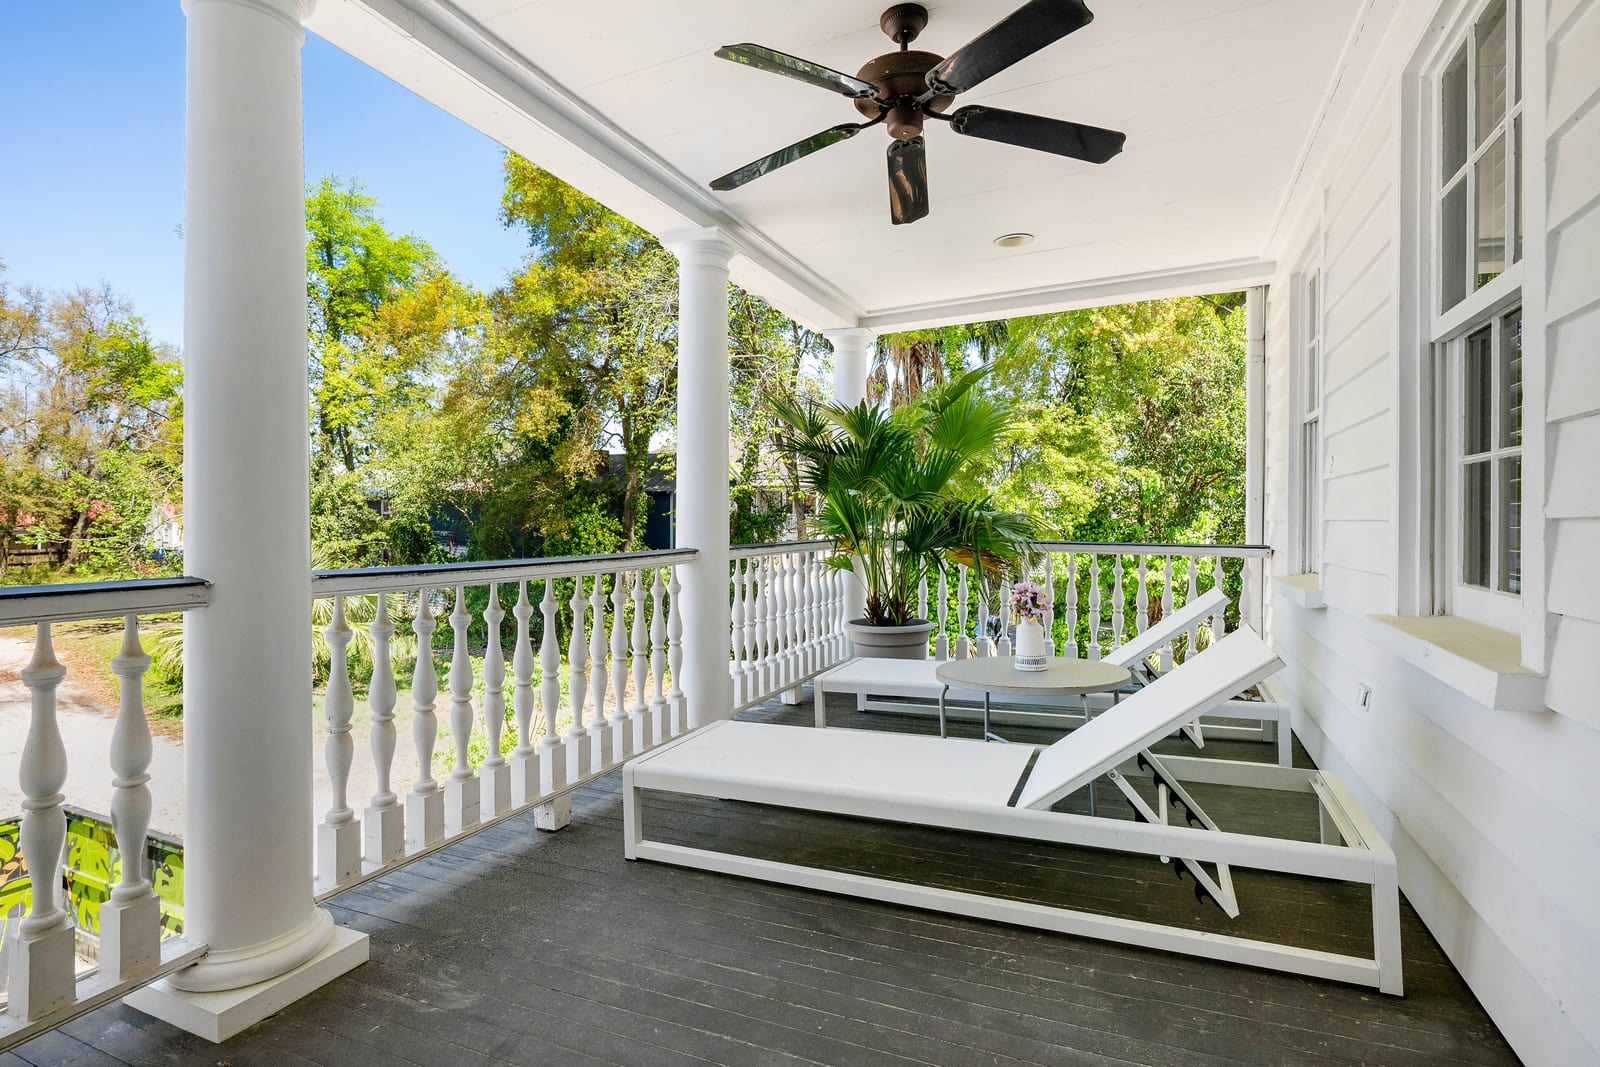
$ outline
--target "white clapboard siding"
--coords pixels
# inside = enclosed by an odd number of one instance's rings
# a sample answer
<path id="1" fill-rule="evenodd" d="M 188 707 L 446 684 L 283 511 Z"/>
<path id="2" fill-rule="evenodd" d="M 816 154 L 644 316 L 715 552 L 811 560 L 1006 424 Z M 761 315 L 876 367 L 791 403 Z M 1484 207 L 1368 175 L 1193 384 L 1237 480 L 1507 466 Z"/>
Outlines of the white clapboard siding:
<path id="1" fill-rule="evenodd" d="M 1319 764 L 1346 776 L 1360 800 L 1374 808 L 1399 860 L 1403 889 L 1514 1046 L 1529 1063 L 1600 1062 L 1600 1015 L 1574 1007 L 1600 1002 L 1600 919 L 1591 887 L 1600 875 L 1600 810 L 1589 795 L 1600 751 L 1600 529 L 1600 357 L 1600 65 L 1600 0 L 1553 0 L 1529 26 L 1549 35 L 1527 49 L 1527 85 L 1547 85 L 1544 263 L 1548 286 L 1543 307 L 1526 308 L 1527 320 L 1546 337 L 1545 432 L 1545 486 L 1528 486 L 1527 516 L 1545 515 L 1551 630 L 1544 712 L 1512 712 L 1485 707 L 1392 653 L 1371 614 L 1394 611 L 1397 535 L 1394 523 L 1397 431 L 1411 417 L 1399 405 L 1395 359 L 1422 355 L 1395 349 L 1407 279 L 1396 277 L 1401 230 L 1395 105 L 1401 76 L 1427 27 L 1430 5 L 1399 5 L 1366 73 L 1349 85 L 1343 113 L 1320 132 L 1269 252 L 1281 267 L 1269 290 L 1264 461 L 1266 534 L 1280 571 L 1293 560 L 1289 460 L 1299 446 L 1298 397 L 1291 395 L 1293 271 L 1305 247 L 1322 248 L 1324 276 L 1323 609 L 1307 609 L 1268 590 L 1272 639 L 1290 665 L 1274 682 L 1296 707 L 1296 731 Z M 1358 685 L 1372 687 L 1370 709 L 1354 706 Z"/>

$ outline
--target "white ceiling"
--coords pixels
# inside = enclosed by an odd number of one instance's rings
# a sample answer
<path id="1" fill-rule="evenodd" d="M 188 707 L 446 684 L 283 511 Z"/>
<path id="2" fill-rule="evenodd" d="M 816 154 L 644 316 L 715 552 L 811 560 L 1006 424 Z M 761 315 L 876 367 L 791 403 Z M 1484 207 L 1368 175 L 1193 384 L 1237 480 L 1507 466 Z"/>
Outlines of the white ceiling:
<path id="1" fill-rule="evenodd" d="M 1020 292 L 1064 293 L 1115 278 L 1190 275 L 1200 284 L 1255 270 L 1362 4 L 1354 0 L 1090 0 L 1096 21 L 959 98 L 1120 129 L 1129 134 L 1125 153 L 1102 167 L 958 135 L 934 123 L 927 132 L 932 214 L 911 226 L 889 224 L 884 156 L 888 135 L 875 128 L 725 195 L 706 190 L 709 179 L 828 126 L 859 119 L 848 99 L 713 57 L 719 45 L 751 40 L 853 73 L 868 59 L 894 47 L 877 26 L 883 0 L 324 0 L 311 28 L 654 230 L 712 223 L 734 229 L 744 254 L 746 282 L 817 325 L 951 320 L 963 308 L 1028 307 Z M 929 3 L 931 22 L 914 47 L 947 54 L 1008 13 L 1020 0 L 947 0 Z M 1036 234 L 1035 243 L 1009 252 L 992 246 L 993 237 L 1018 229 Z"/>

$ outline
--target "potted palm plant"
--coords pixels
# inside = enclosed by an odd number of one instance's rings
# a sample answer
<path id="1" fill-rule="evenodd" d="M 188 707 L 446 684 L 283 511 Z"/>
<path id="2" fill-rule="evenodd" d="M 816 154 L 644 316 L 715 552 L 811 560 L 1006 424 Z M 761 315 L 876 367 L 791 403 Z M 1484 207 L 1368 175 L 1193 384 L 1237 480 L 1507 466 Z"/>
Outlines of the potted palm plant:
<path id="1" fill-rule="evenodd" d="M 986 372 L 981 368 L 962 375 L 892 412 L 864 402 L 855 406 L 774 401 L 783 429 L 780 444 L 800 456 L 807 484 L 821 500 L 814 528 L 838 547 L 829 565 L 854 573 L 866 592 L 864 616 L 846 623 L 857 655 L 896 658 L 926 658 L 931 621 L 915 617 L 919 585 L 957 562 L 973 567 L 982 583 L 1011 568 L 1025 544 L 1036 537 L 1036 524 L 1024 514 L 999 511 L 985 493 L 960 489 L 958 476 L 969 463 L 996 447 L 1006 433 L 1011 409 L 974 388 Z"/>

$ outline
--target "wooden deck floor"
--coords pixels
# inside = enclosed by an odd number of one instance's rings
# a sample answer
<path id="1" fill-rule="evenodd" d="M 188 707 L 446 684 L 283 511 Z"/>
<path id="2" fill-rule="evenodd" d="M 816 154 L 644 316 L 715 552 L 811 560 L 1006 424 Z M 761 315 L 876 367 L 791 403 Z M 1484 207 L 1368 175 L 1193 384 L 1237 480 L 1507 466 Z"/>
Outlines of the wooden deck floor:
<path id="1" fill-rule="evenodd" d="M 1502 1064 L 1516 1058 L 1409 907 L 1403 906 L 1406 997 L 1164 954 L 621 859 L 619 776 L 613 774 L 575 795 L 573 826 L 555 835 L 535 832 L 531 815 L 510 821 L 332 901 L 336 921 L 371 934 L 372 962 L 223 1045 L 212 1045 L 119 1005 L 99 1010 L 0 1058 L 0 1066 L 127 1064 L 552 1064 L 1173 1064 Z M 1152 861 L 727 803 L 658 797 L 646 807 L 652 835 L 687 842 L 715 837 L 719 847 L 958 887 L 1001 887 L 1012 896 L 1236 932 L 1295 938 L 1311 947 L 1368 952 L 1370 912 L 1362 889 L 1237 871 L 1242 916 L 1231 923 Z M 1265 809 L 1258 798 L 1215 787 L 1196 797 L 1225 827 L 1315 839 L 1314 810 L 1293 802 Z M 926 720 L 854 713 L 849 698 L 837 698 L 830 721 L 885 729 L 930 730 Z M 1267 759 L 1267 745 L 1211 743 L 1207 755 Z M 771 704 L 746 717 L 808 723 L 810 709 Z M 1102 787 L 1101 814 L 1130 810 Z"/>

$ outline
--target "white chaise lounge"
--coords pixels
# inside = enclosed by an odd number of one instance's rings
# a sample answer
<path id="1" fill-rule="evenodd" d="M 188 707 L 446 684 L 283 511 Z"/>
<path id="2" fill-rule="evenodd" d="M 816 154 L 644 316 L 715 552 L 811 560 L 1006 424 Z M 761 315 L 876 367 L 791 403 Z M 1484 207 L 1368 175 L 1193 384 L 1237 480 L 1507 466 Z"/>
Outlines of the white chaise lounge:
<path id="1" fill-rule="evenodd" d="M 625 856 L 1356 983 L 1397 995 L 1402 992 L 1397 879 L 1394 855 L 1336 778 L 1325 772 L 1186 756 L 1155 756 L 1149 746 L 1282 666 L 1275 655 L 1250 629 L 1235 633 L 1046 748 L 869 731 L 827 730 L 732 721 L 719 722 L 639 757 L 624 767 Z M 1230 917 L 1240 913 L 1230 871 L 1233 866 L 1368 884 L 1371 891 L 1375 951 L 1371 959 L 714 851 L 647 839 L 642 795 L 649 791 L 693 795 L 1130 853 L 1181 864 Z M 1222 832 L 1184 789 L 1186 780 L 1314 794 L 1321 810 L 1322 844 Z M 1103 775 L 1114 782 L 1135 809 L 1137 821 L 1056 812 L 1053 805 Z M 1153 805 L 1127 779 L 1145 773 L 1155 781 L 1157 798 Z M 1200 825 L 1168 825 L 1167 815 L 1181 805 Z"/>
<path id="2" fill-rule="evenodd" d="M 813 680 L 814 715 L 817 726 L 827 726 L 826 695 L 844 693 L 856 696 L 858 710 L 930 716 L 937 710 L 929 704 L 907 704 L 907 700 L 937 701 L 943 688 L 935 676 L 937 661 L 855 658 Z M 1130 669 L 1139 685 L 1158 676 L 1149 659 L 1180 636 L 1226 608 L 1229 601 L 1224 591 L 1214 588 L 1163 617 L 1157 623 L 1105 655 L 1104 660 Z M 1229 699 L 1211 711 L 1214 716 L 1234 720 L 1247 720 L 1260 725 L 1207 722 L 1204 731 L 1214 738 L 1275 742 L 1278 765 L 1292 767 L 1292 741 L 1288 707 L 1278 703 Z M 995 695 L 995 721 L 1056 727 L 1066 720 L 1082 722 L 1082 698 L 1041 696 L 1011 697 Z M 1109 703 L 1109 697 L 1095 696 L 1087 698 L 1097 704 Z M 1201 731 L 1192 728 L 1193 741 L 1201 743 Z M 962 707 L 950 700 L 948 708 Z M 1040 712 L 1039 708 L 1063 709 Z"/>

